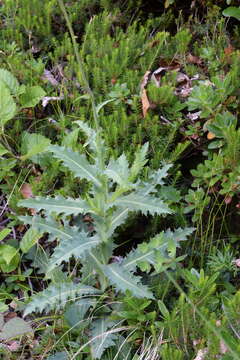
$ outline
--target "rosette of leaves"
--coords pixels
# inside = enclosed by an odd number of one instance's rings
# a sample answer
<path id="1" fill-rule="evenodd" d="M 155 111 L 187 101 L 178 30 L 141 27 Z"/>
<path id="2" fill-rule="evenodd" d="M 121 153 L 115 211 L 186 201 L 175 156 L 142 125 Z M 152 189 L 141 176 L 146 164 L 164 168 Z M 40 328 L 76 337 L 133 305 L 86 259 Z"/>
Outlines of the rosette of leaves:
<path id="1" fill-rule="evenodd" d="M 149 144 L 144 145 L 136 151 L 134 160 L 131 167 L 124 153 L 118 158 L 106 162 L 106 148 L 100 135 L 79 120 L 77 123 L 87 135 L 87 144 L 92 152 L 89 161 L 86 156 L 56 145 L 49 146 L 49 151 L 70 170 L 78 177 L 88 180 L 91 186 L 89 192 L 83 197 L 76 198 L 50 197 L 46 198 L 40 197 L 20 201 L 19 205 L 41 211 L 41 215 L 20 217 L 23 221 L 42 233 L 49 233 L 49 240 L 58 239 L 58 243 L 49 261 L 47 272 L 48 276 L 64 262 L 68 262 L 73 257 L 82 263 L 81 274 L 93 275 L 95 282 L 85 285 L 84 278 L 77 284 L 70 282 L 51 285 L 44 291 L 35 295 L 26 307 L 25 315 L 31 312 L 47 310 L 64 307 L 66 301 L 81 297 L 87 301 L 88 294 L 93 295 L 105 291 L 112 285 L 116 291 L 124 292 L 130 291 L 132 295 L 138 298 L 154 298 L 153 292 L 141 281 L 141 276 L 136 275 L 137 269 L 147 273 L 153 270 L 157 273 L 174 266 L 180 258 L 176 258 L 176 251 L 181 240 L 185 240 L 192 232 L 193 228 L 179 229 L 173 232 L 168 230 L 157 235 L 148 242 L 141 244 L 120 261 L 114 262 L 113 251 L 115 247 L 113 237 L 116 228 L 125 222 L 129 213 L 138 211 L 146 215 L 167 215 L 173 212 L 161 198 L 156 197 L 157 187 L 162 185 L 171 165 L 164 165 L 161 169 L 151 172 L 147 181 L 142 181 L 139 175 L 147 161 L 146 157 Z M 88 214 L 92 219 L 94 231 L 90 232 L 72 225 L 71 218 L 80 214 Z M 100 356 L 98 351 L 96 358 Z"/>

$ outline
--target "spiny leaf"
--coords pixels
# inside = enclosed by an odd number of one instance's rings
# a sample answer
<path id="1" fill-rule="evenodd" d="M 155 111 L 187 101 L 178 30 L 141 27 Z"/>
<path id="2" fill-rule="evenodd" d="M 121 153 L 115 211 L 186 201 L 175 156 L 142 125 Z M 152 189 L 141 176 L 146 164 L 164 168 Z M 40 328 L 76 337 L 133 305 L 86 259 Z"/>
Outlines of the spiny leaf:
<path id="1" fill-rule="evenodd" d="M 149 145 L 147 141 L 141 148 L 137 150 L 135 154 L 135 158 L 132 166 L 130 172 L 130 179 L 128 180 L 134 181 L 137 176 L 144 166 L 148 160 L 146 158 L 147 153 Z"/>
<path id="2" fill-rule="evenodd" d="M 94 236 L 90 237 L 83 231 L 77 235 L 77 237 L 72 238 L 70 242 L 69 240 L 61 241 L 60 243 L 55 249 L 50 261 L 50 265 L 48 269 L 48 271 L 49 271 L 53 270 L 56 265 L 60 265 L 63 261 L 68 261 L 73 255 L 76 259 L 77 258 L 81 257 L 84 253 L 86 251 L 91 249 L 95 247 L 99 244 L 99 240 L 97 236 Z"/>
<path id="3" fill-rule="evenodd" d="M 108 348 L 115 345 L 115 341 L 116 341 L 118 336 L 113 333 L 109 333 L 107 330 L 117 324 L 116 323 L 106 318 L 102 318 L 104 319 L 98 319 L 93 322 L 91 330 L 91 336 L 92 340 L 91 345 L 91 349 L 92 355 L 94 359 L 99 359 L 101 358 L 104 351 Z"/>
<path id="4" fill-rule="evenodd" d="M 143 196 L 142 194 L 134 193 L 133 193 L 128 195 L 117 198 L 114 202 L 113 205 L 119 206 L 126 209 L 127 208 L 131 211 L 140 211 L 144 214 L 147 215 L 148 213 L 152 215 L 159 214 L 157 215 L 166 214 L 171 214 L 172 212 L 168 206 L 162 201 L 149 195 L 147 196 Z"/>
<path id="5" fill-rule="evenodd" d="M 128 179 L 129 175 L 129 165 L 126 157 L 123 153 L 117 160 L 111 159 L 109 163 L 107 168 L 104 173 L 111 179 L 115 182 L 122 187 L 127 189 L 132 187 L 132 185 Z"/>
<path id="6" fill-rule="evenodd" d="M 53 152 L 54 156 L 60 160 L 63 161 L 64 165 L 70 169 L 74 173 L 76 177 L 83 178 L 84 178 L 94 183 L 97 187 L 101 187 L 101 182 L 99 181 L 98 174 L 96 166 L 90 164 L 87 160 L 84 154 L 76 153 L 69 149 L 55 145 L 53 146 L 49 146 L 49 150 Z"/>
<path id="7" fill-rule="evenodd" d="M 75 237 L 76 237 L 79 229 L 72 226 L 71 227 L 66 225 L 64 227 L 59 225 L 51 216 L 48 216 L 48 218 L 43 218 L 37 215 L 32 217 L 30 216 L 21 216 L 18 218 L 26 224 L 31 224 L 33 228 L 43 233 L 48 233 L 50 234 L 52 239 L 55 240 L 56 238 L 69 241 Z"/>
<path id="8" fill-rule="evenodd" d="M 22 319 L 18 317 L 15 317 L 6 322 L 2 329 L 0 333 L 0 339 L 3 340 L 7 340 L 13 338 L 13 337 L 22 336 L 27 333 L 32 332 L 32 329 L 29 323 Z"/>
<path id="9" fill-rule="evenodd" d="M 68 301 L 73 301 L 87 295 L 91 295 L 100 293 L 100 291 L 90 286 L 86 286 L 81 284 L 75 284 L 70 282 L 63 283 L 53 284 L 43 291 L 38 293 L 32 297 L 30 303 L 26 307 L 24 314 L 25 317 L 28 313 L 36 312 L 40 313 L 44 311 L 48 312 L 53 309 L 60 309 L 64 307 Z"/>
<path id="10" fill-rule="evenodd" d="M 112 214 L 110 222 L 108 228 L 107 236 L 110 238 L 114 232 L 117 227 L 124 223 L 128 215 L 129 211 L 129 209 L 127 208 L 125 209 L 119 208 Z"/>
<path id="11" fill-rule="evenodd" d="M 113 263 L 113 264 L 103 266 L 103 270 L 105 274 L 109 279 L 112 285 L 115 285 L 118 291 L 119 290 L 123 292 L 123 293 L 127 290 L 131 291 L 132 295 L 136 297 L 142 298 L 146 297 L 147 298 L 154 298 L 152 292 L 145 286 L 140 283 L 140 278 L 136 276 L 133 275 L 117 264 Z"/>
<path id="12" fill-rule="evenodd" d="M 88 205 L 85 201 L 81 199 L 77 199 L 58 197 L 53 198 L 49 197 L 43 198 L 45 197 L 37 197 L 33 199 L 28 199 L 19 201 L 18 206 L 22 206 L 35 209 L 39 211 L 43 209 L 48 213 L 52 213 L 54 212 L 58 214 L 64 213 L 64 214 L 68 215 L 72 214 L 77 215 L 86 213 L 91 211 Z"/>

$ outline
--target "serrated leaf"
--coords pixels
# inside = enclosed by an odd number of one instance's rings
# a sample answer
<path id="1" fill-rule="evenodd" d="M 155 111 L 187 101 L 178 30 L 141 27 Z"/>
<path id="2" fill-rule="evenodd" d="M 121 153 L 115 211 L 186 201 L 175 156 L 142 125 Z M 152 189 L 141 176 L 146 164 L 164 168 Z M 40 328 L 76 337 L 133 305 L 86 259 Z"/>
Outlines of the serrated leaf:
<path id="1" fill-rule="evenodd" d="M 61 197 L 50 198 L 50 197 L 45 198 L 37 197 L 33 199 L 28 199 L 19 201 L 18 206 L 21 206 L 35 209 L 39 211 L 43 209 L 48 213 L 53 213 L 70 215 L 72 214 L 76 215 L 83 214 L 88 212 L 92 212 L 85 201 L 80 199 L 65 198 Z"/>
<path id="2" fill-rule="evenodd" d="M 26 333 L 32 332 L 32 329 L 30 325 L 24 320 L 18 317 L 15 317 L 11 319 L 3 326 L 1 333 L 0 331 L 0 339 L 3 340 L 7 340 L 12 338 L 15 337 L 24 335 Z"/>
<path id="3" fill-rule="evenodd" d="M 70 242 L 69 240 L 61 241 L 60 243 L 55 249 L 50 261 L 50 264 L 48 270 L 49 271 L 53 270 L 53 268 L 60 264 L 64 261 L 68 261 L 73 255 L 76 258 L 80 258 L 87 251 L 95 247 L 99 244 L 99 240 L 97 236 L 94 236 L 90 237 L 83 231 L 78 233 L 76 237 L 72 238 Z"/>
<path id="4" fill-rule="evenodd" d="M 24 161 L 30 158 L 34 161 L 34 157 L 39 154 L 45 152 L 50 144 L 50 140 L 44 136 L 40 134 L 30 133 L 25 132 L 23 135 L 22 148 L 22 152 L 26 153 L 19 158 L 23 161 Z"/>
<path id="5" fill-rule="evenodd" d="M 95 298 L 94 300 L 88 299 L 82 299 L 77 301 L 70 305 L 64 313 L 64 318 L 68 323 L 70 326 L 75 328 L 80 326 L 81 328 L 81 323 L 84 318 L 85 315 L 91 306 L 95 306 L 96 302 Z"/>
<path id="6" fill-rule="evenodd" d="M 135 154 L 135 158 L 130 171 L 130 180 L 133 181 L 134 181 L 137 176 L 147 162 L 148 161 L 146 158 L 147 153 L 149 145 L 149 144 L 147 141 L 141 148 L 137 150 Z"/>
<path id="7" fill-rule="evenodd" d="M 68 360 L 69 358 L 68 353 L 64 351 L 60 351 L 62 352 L 56 352 L 54 355 L 48 356 L 46 360 Z"/>
<path id="8" fill-rule="evenodd" d="M 102 356 L 104 351 L 108 348 L 115 345 L 115 341 L 116 341 L 118 336 L 116 334 L 108 332 L 108 329 L 113 327 L 116 323 L 106 318 L 102 318 L 104 319 L 99 319 L 94 321 L 92 325 L 91 332 L 91 336 L 92 340 L 91 345 L 91 349 L 92 355 L 94 359 L 100 359 Z"/>
<path id="9" fill-rule="evenodd" d="M 41 237 L 42 235 L 42 233 L 41 233 L 35 229 L 31 228 L 27 230 L 27 231 L 24 235 L 20 243 L 20 247 L 23 253 L 27 253 L 30 250 L 32 246 L 34 246 Z"/>
<path id="10" fill-rule="evenodd" d="M 123 209 L 120 208 L 113 212 L 113 213 L 111 217 L 111 220 L 108 225 L 108 230 L 107 234 L 108 238 L 110 238 L 114 232 L 117 227 L 124 223 L 128 216 L 129 210 L 128 208 L 124 209 Z"/>
<path id="11" fill-rule="evenodd" d="M 37 312 L 40 313 L 44 311 L 48 312 L 53 309 L 57 309 L 58 310 L 64 307 L 68 301 L 74 301 L 84 296 L 89 295 L 99 294 L 100 291 L 90 286 L 86 286 L 81 284 L 75 284 L 70 282 L 63 283 L 53 284 L 43 291 L 38 293 L 32 297 L 30 303 L 26 307 L 24 314 L 24 316 L 33 312 Z"/>
<path id="12" fill-rule="evenodd" d="M 117 264 L 113 263 L 113 264 L 103 266 L 103 271 L 110 281 L 111 284 L 116 286 L 116 288 L 124 293 L 127 290 L 131 291 L 132 295 L 136 297 L 143 298 L 145 298 L 144 297 L 153 299 L 154 298 L 152 292 L 145 286 L 140 283 L 140 278 L 136 276 L 133 275 Z"/>
<path id="13" fill-rule="evenodd" d="M 19 87 L 19 83 L 15 76 L 12 73 L 5 69 L 0 69 L 0 81 L 3 81 L 5 84 L 9 89 L 11 93 L 11 94 L 16 95 L 18 92 Z"/>
<path id="14" fill-rule="evenodd" d="M 135 193 L 124 196 L 122 196 L 118 198 L 114 201 L 113 205 L 119 206 L 126 209 L 126 207 L 130 211 L 140 211 L 145 215 L 149 214 L 153 215 L 158 214 L 158 215 L 165 214 L 171 214 L 172 212 L 170 209 L 164 202 L 157 198 L 155 198 L 149 195 L 148 196 L 144 196 L 141 194 L 140 194 Z"/>
<path id="15" fill-rule="evenodd" d="M 117 160 L 111 159 L 106 170 L 104 172 L 107 176 L 122 187 L 127 189 L 132 187 L 132 185 L 128 179 L 129 177 L 129 165 L 126 157 L 123 153 Z"/>
<path id="16" fill-rule="evenodd" d="M 16 105 L 12 97 L 8 88 L 3 81 L 0 81 L 0 95 L 1 93 L 0 100 L 0 125 L 2 129 L 7 122 L 8 121 L 13 118 L 16 112 Z"/>
<path id="17" fill-rule="evenodd" d="M 53 218 L 49 216 L 48 218 L 43 218 L 37 215 L 32 217 L 28 216 L 21 216 L 18 218 L 26 224 L 31 224 L 33 228 L 43 233 L 48 233 L 53 236 L 51 237 L 54 241 L 56 238 L 64 240 L 68 240 L 70 241 L 75 236 L 77 236 L 77 232 L 74 227 L 70 227 L 65 225 L 64 227 L 59 225 Z"/>
<path id="18" fill-rule="evenodd" d="M 97 169 L 95 166 L 90 164 L 87 160 L 84 154 L 77 153 L 63 147 L 60 147 L 56 145 L 48 147 L 50 148 L 48 149 L 53 152 L 54 156 L 60 160 L 63 161 L 64 165 L 70 169 L 74 173 L 76 177 L 83 178 L 87 179 L 88 181 L 93 182 L 96 186 L 100 187 L 101 186 L 101 182 L 99 181 Z"/>
<path id="19" fill-rule="evenodd" d="M 32 107 L 36 106 L 39 102 L 46 94 L 44 90 L 39 86 L 34 86 L 30 87 L 26 87 L 25 91 L 24 93 L 20 95 L 20 102 L 22 107 L 25 108 Z"/>

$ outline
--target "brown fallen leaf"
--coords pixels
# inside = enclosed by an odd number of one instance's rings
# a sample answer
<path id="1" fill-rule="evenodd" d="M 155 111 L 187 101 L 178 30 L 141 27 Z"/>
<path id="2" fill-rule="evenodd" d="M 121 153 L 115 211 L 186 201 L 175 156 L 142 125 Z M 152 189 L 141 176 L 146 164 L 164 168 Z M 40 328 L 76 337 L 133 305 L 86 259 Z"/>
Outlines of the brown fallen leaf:
<path id="1" fill-rule="evenodd" d="M 150 107 L 150 102 L 149 102 L 147 94 L 146 89 L 143 89 L 141 96 L 142 107 L 143 117 L 145 118 L 149 109 L 151 106 Z"/>
<path id="2" fill-rule="evenodd" d="M 20 191 L 22 195 L 25 199 L 32 198 L 34 196 L 32 190 L 31 185 L 27 183 L 24 183 L 21 188 Z"/>
<path id="3" fill-rule="evenodd" d="M 148 109 L 151 107 L 147 94 L 147 92 L 145 88 L 148 82 L 150 73 L 152 72 L 148 71 L 144 74 L 144 76 L 140 86 L 141 91 L 140 95 L 141 97 L 142 107 L 143 117 L 145 118 L 147 114 Z"/>
<path id="4" fill-rule="evenodd" d="M 190 64 L 192 64 L 200 66 L 202 63 L 202 58 L 201 60 L 198 56 L 192 55 L 190 52 L 187 56 L 187 62 Z"/>

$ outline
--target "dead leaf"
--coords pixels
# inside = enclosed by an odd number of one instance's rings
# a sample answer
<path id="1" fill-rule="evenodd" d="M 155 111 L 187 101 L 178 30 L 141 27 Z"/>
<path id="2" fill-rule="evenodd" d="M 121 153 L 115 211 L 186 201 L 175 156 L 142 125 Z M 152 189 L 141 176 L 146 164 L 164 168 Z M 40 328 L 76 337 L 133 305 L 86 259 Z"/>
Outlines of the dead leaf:
<path id="1" fill-rule="evenodd" d="M 208 140 L 211 140 L 215 138 L 216 137 L 214 133 L 210 132 L 208 132 L 207 137 Z"/>
<path id="2" fill-rule="evenodd" d="M 195 357 L 194 360 L 204 360 L 208 352 L 208 348 L 203 348 L 205 349 L 200 349 L 197 353 L 196 359 Z"/>
<path id="3" fill-rule="evenodd" d="M 229 56 L 233 53 L 234 49 L 234 47 L 230 44 L 229 43 L 228 48 L 227 46 L 224 50 L 225 55 Z"/>
<path id="4" fill-rule="evenodd" d="M 198 65 L 198 66 L 202 65 L 202 61 L 203 63 L 202 58 L 201 60 L 198 56 L 192 55 L 190 52 L 187 56 L 187 62 L 190 64 Z"/>
<path id="5" fill-rule="evenodd" d="M 23 197 L 26 199 L 34 197 L 34 194 L 33 196 L 31 185 L 27 183 L 24 183 L 21 188 L 20 191 Z"/>
<path id="6" fill-rule="evenodd" d="M 17 317 L 17 313 L 15 312 L 8 312 L 4 317 L 5 322 L 9 321 L 11 319 Z"/>
<path id="7" fill-rule="evenodd" d="M 240 259 L 235 259 L 237 260 L 234 260 L 235 265 L 238 267 L 240 267 Z"/>
<path id="8" fill-rule="evenodd" d="M 45 69 L 43 74 L 41 78 L 42 80 L 46 80 L 53 86 L 58 86 L 59 84 L 59 83 L 53 75 L 50 70 Z"/>
<path id="9" fill-rule="evenodd" d="M 50 97 L 46 96 L 42 98 L 42 106 L 45 107 L 46 107 L 49 102 L 52 101 L 56 101 L 60 100 L 59 101 L 64 99 L 64 97 L 62 94 L 61 96 L 57 96 L 56 98 L 56 96 Z"/>
<path id="10" fill-rule="evenodd" d="M 228 351 L 228 349 L 224 342 L 221 340 L 220 343 L 220 353 L 223 354 L 227 353 Z"/>
<path id="11" fill-rule="evenodd" d="M 20 342 L 18 341 L 10 341 L 6 346 L 9 351 L 13 352 L 18 350 L 20 346 Z"/>
<path id="12" fill-rule="evenodd" d="M 142 106 L 143 117 L 145 118 L 147 114 L 147 112 L 151 106 L 150 107 L 150 102 L 149 102 L 147 94 L 146 89 L 143 89 L 141 96 Z"/>

